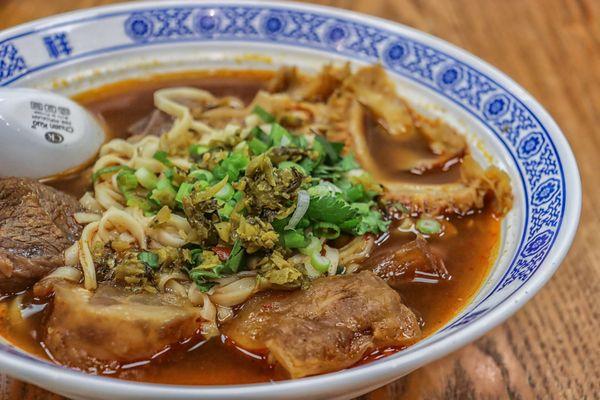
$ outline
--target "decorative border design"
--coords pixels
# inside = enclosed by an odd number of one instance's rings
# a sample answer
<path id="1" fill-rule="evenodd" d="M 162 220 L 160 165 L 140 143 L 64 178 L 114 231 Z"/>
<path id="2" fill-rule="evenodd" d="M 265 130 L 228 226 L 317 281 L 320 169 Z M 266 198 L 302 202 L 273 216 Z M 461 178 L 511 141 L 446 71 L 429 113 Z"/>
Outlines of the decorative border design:
<path id="1" fill-rule="evenodd" d="M 253 5 L 241 6 L 200 4 L 191 6 L 143 8 L 135 10 L 110 13 L 33 31 L 0 41 L 0 85 L 8 85 L 36 71 L 45 69 L 63 62 L 94 55 L 149 45 L 184 42 L 235 41 L 267 43 L 318 50 L 372 63 L 382 63 L 388 70 L 412 80 L 434 91 L 455 103 L 483 123 L 508 150 L 519 172 L 525 194 L 525 226 L 516 255 L 507 271 L 495 288 L 468 313 L 444 329 L 449 330 L 473 322 L 494 308 L 481 305 L 494 294 L 501 293 L 506 299 L 531 277 L 544 261 L 560 230 L 566 202 L 565 179 L 559 156 L 550 136 L 537 117 L 511 92 L 477 69 L 441 51 L 391 30 L 381 28 L 372 23 L 341 19 L 320 11 L 300 11 L 281 7 Z M 50 52 L 51 59 L 38 62 L 34 67 L 28 67 L 14 40 L 28 38 L 47 39 L 40 33 L 58 26 L 71 27 L 70 34 L 74 38 L 79 32 L 75 27 L 79 22 L 98 21 L 119 21 L 122 31 L 115 33 L 115 42 L 104 48 Z M 503 293 L 510 288 L 511 293 Z"/>
<path id="2" fill-rule="evenodd" d="M 73 51 L 68 36 L 67 32 L 60 32 L 52 34 L 43 37 L 43 41 L 47 51 L 50 57 L 56 59 L 63 57 L 68 57 Z"/>
<path id="3" fill-rule="evenodd" d="M 9 41 L 5 41 L 0 44 L 0 83 L 5 80 L 18 74 L 26 72 L 28 68 L 24 59 L 15 45 Z"/>

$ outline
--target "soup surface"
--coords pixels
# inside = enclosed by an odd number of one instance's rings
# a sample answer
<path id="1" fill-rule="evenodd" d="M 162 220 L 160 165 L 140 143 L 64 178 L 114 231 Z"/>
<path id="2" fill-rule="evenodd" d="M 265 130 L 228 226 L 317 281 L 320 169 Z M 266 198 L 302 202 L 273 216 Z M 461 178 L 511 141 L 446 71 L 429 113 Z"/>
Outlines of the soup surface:
<path id="1" fill-rule="evenodd" d="M 488 201 L 487 206 L 461 214 L 448 214 L 438 219 L 444 228 L 442 235 L 432 235 L 426 240 L 434 252 L 443 258 L 448 277 L 444 279 L 417 271 L 395 286 L 405 304 L 419 317 L 422 328 L 421 339 L 433 333 L 447 322 L 463 308 L 482 285 L 495 258 L 501 235 L 501 221 Z M 199 385 L 251 383 L 287 379 L 288 375 L 284 369 L 269 362 L 263 352 L 240 349 L 224 332 L 208 341 L 198 335 L 171 346 L 152 358 L 101 371 L 105 375 L 131 380 L 162 383 Z M 111 139 L 125 136 L 130 126 L 150 114 L 155 108 L 153 96 L 158 89 L 182 86 L 205 89 L 217 97 L 235 96 L 247 103 L 251 102 L 258 90 L 265 88 L 274 73 L 259 71 L 218 71 L 214 72 L 196 72 L 162 75 L 119 82 L 77 95 L 75 99 L 87 108 L 103 122 Z M 427 153 L 426 142 L 414 141 L 408 144 L 388 135 L 383 135 L 376 123 L 367 121 L 367 147 L 373 158 L 380 160 L 379 169 L 371 172 L 378 178 L 424 184 L 452 182 L 459 176 L 460 158 L 446 160 L 440 167 L 425 171 L 398 171 L 392 166 L 397 157 L 411 157 Z M 43 331 L 46 321 L 47 310 L 52 307 L 51 297 L 35 298 L 31 290 L 27 290 L 21 300 L 22 322 L 15 324 L 10 315 L 14 310 L 14 296 L 7 296 L 0 304 L 0 334 L 10 342 L 37 356 L 52 359 L 53 355 L 45 346 Z M 417 230 L 402 219 L 393 221 L 386 233 L 378 234 L 370 257 L 364 264 L 373 263 L 414 240 Z M 91 172 L 89 168 L 73 176 L 53 180 L 48 183 L 58 189 L 78 197 L 91 187 Z M 366 362 L 400 350 L 401 346 L 371 350 L 359 363 Z M 380 116 L 370 115 L 366 120 L 376 120 Z"/>

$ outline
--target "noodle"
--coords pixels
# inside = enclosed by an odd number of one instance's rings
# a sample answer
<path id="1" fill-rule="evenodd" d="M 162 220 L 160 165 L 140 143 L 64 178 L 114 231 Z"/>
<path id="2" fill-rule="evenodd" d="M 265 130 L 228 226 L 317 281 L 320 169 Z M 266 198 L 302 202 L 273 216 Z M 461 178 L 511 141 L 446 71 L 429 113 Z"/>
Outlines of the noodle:
<path id="1" fill-rule="evenodd" d="M 79 212 L 74 214 L 74 217 L 78 224 L 86 224 L 92 222 L 98 221 L 101 219 L 101 215 L 95 213 Z"/>
<path id="2" fill-rule="evenodd" d="M 101 157 L 95 163 L 93 168 L 93 172 L 97 172 L 103 168 L 110 166 L 117 165 L 127 165 L 128 160 L 113 154 L 108 154 Z"/>
<path id="3" fill-rule="evenodd" d="M 210 298 L 218 305 L 231 307 L 244 302 L 256 291 L 257 283 L 256 278 L 252 277 L 245 277 L 223 286 L 217 286 Z"/>
<path id="4" fill-rule="evenodd" d="M 174 272 L 167 274 L 162 274 L 160 275 L 158 280 L 157 285 L 159 289 L 160 290 L 164 292 L 168 285 L 166 285 L 172 281 L 183 280 L 187 280 L 187 276 L 185 276 L 182 272 L 176 271 L 178 272 Z"/>
<path id="5" fill-rule="evenodd" d="M 216 321 L 216 308 L 207 294 L 200 291 L 195 285 L 191 285 L 188 291 L 188 297 L 190 301 L 193 305 L 202 307 L 200 313 L 201 317 L 207 321 Z"/>
<path id="6" fill-rule="evenodd" d="M 48 275 L 43 278 L 35 284 L 34 289 L 34 295 L 40 297 L 46 296 L 50 294 L 56 281 L 64 280 L 70 282 L 76 283 L 80 282 L 82 276 L 82 272 L 74 267 L 68 266 L 58 268 Z"/>
<path id="7" fill-rule="evenodd" d="M 147 248 L 145 231 L 143 226 L 136 219 L 126 212 L 115 208 L 111 208 L 104 213 L 98 225 L 97 234 L 104 242 L 108 241 L 110 237 L 110 233 L 109 224 L 116 228 L 120 228 L 125 230 L 131 234 L 136 240 L 141 249 L 145 249 Z"/>
<path id="8" fill-rule="evenodd" d="M 75 243 L 65 250 L 64 255 L 65 265 L 69 266 L 73 266 L 77 265 L 78 261 L 79 243 L 79 241 L 75 242 Z"/>
<path id="9" fill-rule="evenodd" d="M 98 230 L 99 222 L 93 222 L 87 225 L 86 225 L 82 232 L 79 242 L 79 261 L 84 274 L 84 285 L 86 289 L 93 290 L 97 288 L 96 275 L 94 263 L 90 248 L 92 237 Z"/>
<path id="10" fill-rule="evenodd" d="M 94 196 L 91 192 L 87 192 L 81 197 L 80 201 L 80 204 L 86 209 L 93 212 L 102 212 L 103 210 L 102 206 Z"/>
<path id="11" fill-rule="evenodd" d="M 111 184 L 106 182 L 103 182 L 94 184 L 95 197 L 96 201 L 100 204 L 103 209 L 106 210 L 110 208 L 124 208 L 123 204 L 124 202 L 124 197 L 113 189 Z"/>

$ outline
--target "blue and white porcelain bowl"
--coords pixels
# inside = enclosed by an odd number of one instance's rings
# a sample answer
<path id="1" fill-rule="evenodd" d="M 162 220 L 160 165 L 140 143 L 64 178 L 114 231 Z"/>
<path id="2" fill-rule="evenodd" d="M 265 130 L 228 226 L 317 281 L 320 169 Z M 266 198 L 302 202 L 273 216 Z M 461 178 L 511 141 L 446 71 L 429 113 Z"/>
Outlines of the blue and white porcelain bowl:
<path id="1" fill-rule="evenodd" d="M 493 162 L 509 172 L 515 192 L 515 206 L 503 223 L 502 242 L 498 258 L 487 281 L 464 310 L 437 333 L 402 352 L 363 366 L 315 377 L 267 384 L 190 387 L 135 383 L 87 375 L 40 360 L 6 344 L 0 344 L 0 367 L 3 372 L 72 398 L 83 399 L 277 399 L 350 398 L 384 385 L 472 341 L 505 320 L 535 294 L 552 275 L 567 252 L 577 228 L 581 203 L 581 186 L 575 159 L 561 130 L 539 103 L 507 76 L 474 56 L 432 36 L 392 22 L 340 10 L 293 3 L 222 1 L 137 2 L 70 13 L 25 24 L 0 33 L 0 85 L 48 88 L 70 94 L 128 77 L 167 71 L 220 68 L 273 69 L 282 64 L 294 64 L 305 70 L 317 70 L 322 63 L 350 61 L 355 65 L 381 63 L 396 81 L 403 94 L 421 110 L 447 120 L 467 135 L 481 163 Z"/>

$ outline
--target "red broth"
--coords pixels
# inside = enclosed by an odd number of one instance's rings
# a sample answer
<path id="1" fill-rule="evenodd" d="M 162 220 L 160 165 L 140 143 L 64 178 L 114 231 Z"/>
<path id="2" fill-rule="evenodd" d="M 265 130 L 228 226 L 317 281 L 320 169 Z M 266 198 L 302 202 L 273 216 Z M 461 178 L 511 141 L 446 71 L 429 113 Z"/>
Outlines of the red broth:
<path id="1" fill-rule="evenodd" d="M 435 283 L 419 282 L 407 283 L 399 290 L 406 304 L 414 310 L 424 322 L 424 337 L 433 333 L 461 311 L 482 285 L 496 256 L 501 233 L 501 223 L 488 208 L 468 216 L 448 218 L 448 222 L 455 228 L 455 232 L 431 241 L 432 246 L 443 256 L 452 280 Z M 234 343 L 223 336 L 206 341 L 197 338 L 178 345 L 154 359 L 124 366 L 120 370 L 107 372 L 108 376 L 137 381 L 194 385 L 254 383 L 285 379 L 287 374 L 279 368 L 270 366 L 262 355 L 249 353 L 237 348 Z M 272 74 L 264 71 L 219 71 L 169 74 L 119 82 L 80 94 L 74 98 L 106 123 L 110 137 L 123 136 L 129 126 L 153 110 L 153 92 L 159 88 L 177 86 L 191 86 L 207 89 L 217 95 L 235 95 L 248 102 Z M 30 353 L 46 359 L 52 358 L 46 351 L 40 337 L 43 327 L 43 310 L 50 305 L 44 302 L 38 302 L 27 292 L 24 298 L 25 322 L 17 326 L 7 323 L 11 299 L 4 299 L 0 304 L 0 334 L 10 342 Z M 51 185 L 79 197 L 89 185 L 89 173 L 85 171 L 55 180 Z M 380 240 L 374 254 L 400 246 L 415 237 L 399 231 L 396 225 L 391 225 L 390 234 Z M 365 357 L 359 364 L 372 361 L 402 349 L 380 349 Z M 372 151 L 377 152 L 381 146 L 373 146 Z M 420 180 L 419 176 L 411 176 L 411 180 Z M 421 178 L 431 180 L 431 176 Z"/>

